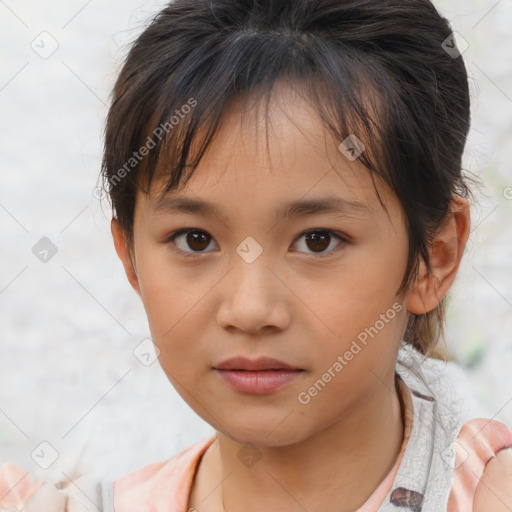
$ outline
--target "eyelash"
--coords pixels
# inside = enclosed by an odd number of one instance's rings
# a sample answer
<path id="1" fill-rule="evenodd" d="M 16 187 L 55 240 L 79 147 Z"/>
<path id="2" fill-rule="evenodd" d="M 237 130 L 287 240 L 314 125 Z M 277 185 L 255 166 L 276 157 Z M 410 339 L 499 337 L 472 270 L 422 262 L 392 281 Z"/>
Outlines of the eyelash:
<path id="1" fill-rule="evenodd" d="M 305 235 L 312 233 L 326 233 L 338 239 L 341 243 L 334 249 L 327 252 L 317 253 L 311 252 L 305 254 L 314 255 L 320 258 L 328 257 L 333 253 L 335 253 L 342 249 L 345 245 L 351 243 L 348 237 L 329 229 L 319 228 L 313 228 L 302 233 L 296 238 L 298 240 Z M 179 235 L 191 232 L 199 232 L 209 235 L 209 233 L 204 230 L 197 228 L 182 228 L 171 233 L 163 242 L 165 245 L 173 245 L 175 246 L 174 241 Z M 176 247 L 171 247 L 172 250 L 185 257 L 202 257 L 202 255 L 206 254 L 210 251 L 204 251 L 190 252 L 184 251 Z"/>

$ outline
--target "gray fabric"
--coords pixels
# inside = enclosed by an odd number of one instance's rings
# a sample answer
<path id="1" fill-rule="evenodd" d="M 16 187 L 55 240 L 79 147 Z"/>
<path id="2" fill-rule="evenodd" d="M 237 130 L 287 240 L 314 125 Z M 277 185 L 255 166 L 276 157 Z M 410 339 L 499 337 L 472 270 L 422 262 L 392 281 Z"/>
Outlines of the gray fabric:
<path id="1" fill-rule="evenodd" d="M 68 500 L 66 512 L 104 512 L 102 489 L 102 480 L 94 473 L 87 473 L 68 485 Z"/>
<path id="2" fill-rule="evenodd" d="M 24 508 L 24 512 L 113 512 L 113 508 L 111 496 L 107 489 L 112 486 L 107 482 L 103 481 L 96 473 L 88 473 L 75 479 L 62 488 L 50 482 L 44 483 L 41 487 L 27 502 Z"/>
<path id="3" fill-rule="evenodd" d="M 102 500 L 103 498 L 102 504 L 103 508 L 102 512 L 114 512 L 113 499 L 113 481 L 109 480 L 102 481 Z"/>
<path id="4" fill-rule="evenodd" d="M 114 512 L 113 503 L 113 482 L 110 478 L 100 477 L 94 473 L 88 473 L 75 481 L 76 486 L 70 487 L 68 505 L 66 512 Z"/>
<path id="5" fill-rule="evenodd" d="M 431 359 L 425 360 L 421 354 L 404 343 L 400 351 L 396 370 L 411 391 L 414 413 L 414 417 L 411 435 L 399 468 L 391 489 L 378 512 L 439 512 L 446 511 L 455 467 L 455 442 L 462 426 L 472 415 L 480 411 L 485 415 L 485 410 L 475 401 L 471 402 L 461 397 L 456 384 L 451 377 L 452 373 L 457 375 L 460 368 L 454 363 L 448 363 Z M 426 384 L 411 372 L 398 363 L 404 361 L 415 368 L 423 376 Z"/>

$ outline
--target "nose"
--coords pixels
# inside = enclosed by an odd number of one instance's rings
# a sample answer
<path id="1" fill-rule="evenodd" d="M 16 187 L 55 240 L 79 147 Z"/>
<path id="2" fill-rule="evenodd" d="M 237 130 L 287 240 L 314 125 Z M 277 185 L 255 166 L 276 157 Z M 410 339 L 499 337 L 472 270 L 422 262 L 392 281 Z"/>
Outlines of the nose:
<path id="1" fill-rule="evenodd" d="M 280 331 L 286 329 L 290 321 L 290 299 L 293 295 L 278 272 L 268 266 L 266 259 L 260 256 L 256 261 L 249 263 L 240 258 L 235 258 L 234 267 L 224 280 L 222 292 L 222 303 L 218 312 L 218 322 L 221 327 L 228 330 L 236 330 L 251 334 L 256 334 L 265 331 Z"/>

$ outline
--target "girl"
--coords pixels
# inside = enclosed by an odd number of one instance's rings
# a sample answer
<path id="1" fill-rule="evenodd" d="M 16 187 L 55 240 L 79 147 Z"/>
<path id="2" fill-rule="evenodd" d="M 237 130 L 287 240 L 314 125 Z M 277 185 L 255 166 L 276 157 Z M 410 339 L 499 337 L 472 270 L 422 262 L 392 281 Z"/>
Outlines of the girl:
<path id="1" fill-rule="evenodd" d="M 131 284 L 143 302 L 162 369 L 188 405 L 214 428 L 216 433 L 163 462 L 152 463 L 110 482 L 80 481 L 83 497 L 62 502 L 55 510 L 99 510 L 121 512 L 355 511 L 434 512 L 507 511 L 512 509 L 512 430 L 497 420 L 472 417 L 449 381 L 437 344 L 443 333 L 445 297 L 456 276 L 470 230 L 468 178 L 461 173 L 461 160 L 471 120 L 466 70 L 449 24 L 427 0 L 175 0 L 159 13 L 133 45 L 118 78 L 106 124 L 103 174 L 113 206 L 112 231 L 115 247 Z M 1 505 L 36 510 L 43 499 L 72 492 L 28 479 L 16 503 L 7 495 Z M 4 468 L 4 476 L 22 470 L 13 465 Z"/>

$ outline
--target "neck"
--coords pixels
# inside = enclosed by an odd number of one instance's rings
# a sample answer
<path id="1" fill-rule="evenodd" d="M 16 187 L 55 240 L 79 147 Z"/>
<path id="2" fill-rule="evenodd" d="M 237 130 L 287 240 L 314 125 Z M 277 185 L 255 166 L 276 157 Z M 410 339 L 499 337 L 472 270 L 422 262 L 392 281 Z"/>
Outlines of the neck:
<path id="1" fill-rule="evenodd" d="M 215 489 L 208 498 L 208 508 L 204 510 L 215 512 L 229 512 L 241 510 L 248 512 L 267 510 L 299 512 L 347 512 L 356 510 L 364 504 L 392 468 L 399 453 L 403 438 L 403 428 L 401 408 L 393 373 L 387 383 L 382 382 L 368 399 L 336 422 L 299 443 L 283 446 L 259 446 L 254 451 L 259 458 L 253 465 L 240 463 L 239 454 L 242 445 L 218 432 L 217 438 L 204 455 L 204 464 L 209 467 L 210 481 L 205 483 L 205 488 Z"/>

